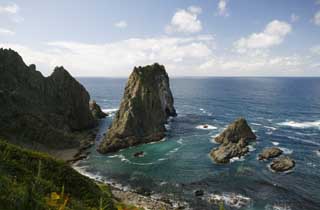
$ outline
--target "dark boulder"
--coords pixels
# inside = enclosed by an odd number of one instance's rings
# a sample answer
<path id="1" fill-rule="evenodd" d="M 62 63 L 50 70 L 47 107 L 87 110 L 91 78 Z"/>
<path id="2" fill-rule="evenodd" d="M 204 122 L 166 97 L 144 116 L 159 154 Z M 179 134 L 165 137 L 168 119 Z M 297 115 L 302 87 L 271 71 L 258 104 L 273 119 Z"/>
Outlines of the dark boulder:
<path id="1" fill-rule="evenodd" d="M 271 169 L 277 172 L 284 172 L 290 170 L 295 167 L 295 161 L 289 157 L 287 156 L 283 156 L 273 160 L 270 166 Z"/>
<path id="2" fill-rule="evenodd" d="M 283 152 L 282 150 L 276 147 L 271 147 L 273 148 L 267 148 L 263 150 L 261 154 L 260 153 L 258 159 L 261 160 L 266 160 L 280 156 Z"/>

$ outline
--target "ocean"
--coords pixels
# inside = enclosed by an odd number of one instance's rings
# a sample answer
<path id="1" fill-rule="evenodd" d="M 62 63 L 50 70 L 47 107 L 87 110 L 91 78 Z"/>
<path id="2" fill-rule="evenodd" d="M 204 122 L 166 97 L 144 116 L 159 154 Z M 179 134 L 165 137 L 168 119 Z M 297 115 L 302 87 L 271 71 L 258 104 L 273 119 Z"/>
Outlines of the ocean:
<path id="1" fill-rule="evenodd" d="M 86 159 L 78 163 L 75 167 L 83 173 L 104 180 L 110 180 L 123 188 L 130 189 L 142 188 L 152 192 L 152 197 L 163 196 L 169 199 L 186 202 L 193 209 L 217 209 L 215 205 L 207 200 L 213 195 L 219 195 L 229 198 L 233 196 L 241 196 L 250 198 L 249 204 L 244 207 L 233 205 L 225 205 L 225 209 L 276 210 L 320 210 L 320 78 L 251 78 L 171 78 L 170 83 L 178 116 L 170 119 L 167 128 L 167 137 L 162 141 L 129 148 L 113 154 L 103 155 L 96 152 L 94 147 L 90 149 L 91 155 Z M 215 164 L 208 155 L 211 149 L 218 146 L 212 139 L 238 117 L 245 117 L 257 136 L 257 140 L 250 145 L 250 152 L 241 159 L 233 159 L 230 164 L 222 165 Z M 121 78 L 77 78 L 90 93 L 92 99 L 96 100 L 104 110 L 112 113 L 110 116 L 100 121 L 100 130 L 96 140 L 97 145 L 110 124 L 122 98 L 126 80 Z M 257 160 L 258 155 L 265 147 L 277 146 L 296 161 L 296 167 L 289 173 L 275 173 L 269 170 L 268 166 L 270 162 L 262 162 Z M 194 195 L 194 190 L 204 190 L 204 196 L 199 198 Z M 132 155 L 139 151 L 144 151 L 144 157 L 137 158 Z M 202 124 L 209 124 L 208 128 L 204 129 Z"/>

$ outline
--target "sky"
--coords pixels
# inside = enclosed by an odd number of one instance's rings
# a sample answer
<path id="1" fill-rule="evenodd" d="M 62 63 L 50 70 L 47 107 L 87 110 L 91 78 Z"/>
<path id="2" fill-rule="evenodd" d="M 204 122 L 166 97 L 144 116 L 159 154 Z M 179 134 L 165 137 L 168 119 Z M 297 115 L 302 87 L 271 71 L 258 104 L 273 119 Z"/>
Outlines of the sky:
<path id="1" fill-rule="evenodd" d="M 157 62 L 164 65 L 170 76 L 309 76 L 320 76 L 320 0 L 135 0 L 27 0 L 0 0 L 0 47 L 14 49 L 22 56 L 26 64 L 36 64 L 38 70 L 47 76 L 51 74 L 55 66 L 64 66 L 73 76 L 120 77 L 127 77 L 131 72 L 134 66 L 141 66 Z"/>

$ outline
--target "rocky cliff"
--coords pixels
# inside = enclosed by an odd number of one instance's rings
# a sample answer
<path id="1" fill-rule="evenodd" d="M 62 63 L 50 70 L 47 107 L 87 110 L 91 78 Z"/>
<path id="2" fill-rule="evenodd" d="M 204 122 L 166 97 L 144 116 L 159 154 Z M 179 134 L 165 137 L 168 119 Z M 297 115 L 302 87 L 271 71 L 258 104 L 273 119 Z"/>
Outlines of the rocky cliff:
<path id="1" fill-rule="evenodd" d="M 173 105 L 174 101 L 169 85 L 169 77 L 165 70 L 164 66 L 158 64 L 148 65 L 148 66 L 135 68 L 129 78 L 126 86 L 123 98 L 121 102 L 120 108 L 116 114 L 112 124 L 108 131 L 107 135 L 100 145 L 98 151 L 102 153 L 114 152 L 120 149 L 139 144 L 148 142 L 161 140 L 165 135 L 165 124 L 170 116 L 176 116 L 176 112 Z"/>
<path id="2" fill-rule="evenodd" d="M 5 137 L 16 143 L 40 148 L 45 147 L 58 149 L 63 148 L 69 148 L 79 145 L 79 141 L 75 139 L 74 132 L 89 128 L 95 124 L 89 108 L 89 95 L 85 88 L 78 82 L 62 67 L 57 67 L 49 77 L 45 77 L 36 69 L 35 65 L 27 66 L 17 52 L 10 49 L 0 49 L 0 131 L 0 135 Z"/>

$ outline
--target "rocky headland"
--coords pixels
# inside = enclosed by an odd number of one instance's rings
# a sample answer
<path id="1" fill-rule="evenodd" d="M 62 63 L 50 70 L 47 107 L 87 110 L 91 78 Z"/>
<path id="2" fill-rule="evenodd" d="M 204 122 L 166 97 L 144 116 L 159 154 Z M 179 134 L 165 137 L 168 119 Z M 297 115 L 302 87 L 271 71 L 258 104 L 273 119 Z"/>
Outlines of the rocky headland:
<path id="1" fill-rule="evenodd" d="M 76 154 L 79 147 L 88 147 L 90 141 L 93 137 L 94 133 L 88 130 L 94 127 L 96 123 L 89 107 L 89 103 L 90 97 L 86 89 L 62 67 L 56 67 L 50 76 L 45 77 L 37 70 L 34 64 L 27 66 L 19 54 L 11 49 L 0 49 L 0 132 L 1 136 L 16 144 L 62 157 L 64 159 L 72 158 L 72 154 L 66 157 L 59 152 L 63 150 Z"/>
<path id="2" fill-rule="evenodd" d="M 116 114 L 111 126 L 108 131 L 106 136 L 98 148 L 98 151 L 102 153 L 115 152 L 121 149 L 140 144 L 154 141 L 158 141 L 165 137 L 165 124 L 170 116 L 177 116 L 174 106 L 173 107 L 174 102 L 169 83 L 169 78 L 164 66 L 155 63 L 155 64 L 142 67 L 135 67 L 126 84 L 124 95 L 121 102 L 119 110 Z"/>
<path id="3" fill-rule="evenodd" d="M 210 155 L 216 163 L 229 163 L 230 159 L 235 157 L 239 157 L 239 158 L 249 152 L 248 144 L 250 140 L 256 139 L 256 135 L 254 134 L 244 118 L 239 118 L 227 127 L 219 136 L 215 137 L 215 141 L 220 144 L 220 146 L 211 150 Z"/>

